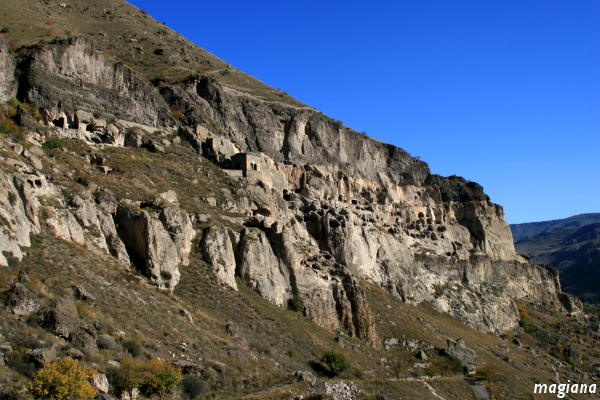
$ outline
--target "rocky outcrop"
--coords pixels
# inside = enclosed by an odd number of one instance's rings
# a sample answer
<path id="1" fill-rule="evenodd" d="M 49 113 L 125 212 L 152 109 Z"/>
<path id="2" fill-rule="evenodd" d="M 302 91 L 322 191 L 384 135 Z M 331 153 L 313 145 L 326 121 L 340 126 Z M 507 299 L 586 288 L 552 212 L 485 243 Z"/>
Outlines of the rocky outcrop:
<path id="1" fill-rule="evenodd" d="M 224 226 L 217 225 L 208 228 L 204 233 L 202 243 L 202 253 L 205 260 L 211 265 L 218 280 L 235 290 L 238 290 L 236 280 L 235 282 L 236 264 L 234 249 L 238 241 L 236 233 L 232 230 Z"/>
<path id="2" fill-rule="evenodd" d="M 36 312 L 41 306 L 35 295 L 30 292 L 22 283 L 16 282 L 6 294 L 6 304 L 8 311 L 18 315 L 24 315 Z"/>
<path id="3" fill-rule="evenodd" d="M 180 263 L 187 264 L 188 256 L 191 246 L 191 241 L 195 234 L 191 226 L 191 221 L 188 215 L 176 210 L 167 208 L 154 218 L 148 211 L 143 210 L 137 214 L 132 208 L 122 205 L 117 210 L 116 215 L 128 253 L 139 266 L 160 289 L 172 291 L 179 281 L 180 275 L 178 267 Z"/>
<path id="4" fill-rule="evenodd" d="M 45 329 L 58 336 L 60 336 L 66 339 L 70 338 L 74 332 L 78 329 L 81 324 L 75 303 L 70 298 L 62 297 L 52 301 L 52 302 L 46 309 L 42 310 L 42 324 Z"/>
<path id="5" fill-rule="evenodd" d="M 115 114 L 127 113 L 130 119 L 150 126 L 171 125 L 172 118 L 164 103 L 135 71 L 106 57 L 99 46 L 88 38 L 76 37 L 53 44 L 48 44 L 32 54 L 26 65 L 20 89 L 19 97 L 44 109 L 61 109 L 64 113 L 63 117 L 57 116 L 56 120 L 62 118 L 61 127 L 73 126 L 77 129 L 81 117 L 76 120 L 73 111 L 103 109 L 105 105 Z"/>
<path id="6" fill-rule="evenodd" d="M 285 268 L 280 268 L 279 261 L 274 254 L 268 239 L 263 231 L 256 229 L 245 229 L 242 233 L 238 246 L 239 258 L 240 261 L 237 267 L 237 273 L 246 284 L 254 289 L 269 301 L 279 306 L 283 306 L 287 305 L 287 301 L 292 297 L 292 292 L 289 281 L 289 273 Z"/>
<path id="7" fill-rule="evenodd" d="M 191 250 L 191 244 L 196 234 L 195 230 L 193 229 L 191 220 L 188 214 L 176 207 L 165 207 L 160 214 L 159 218 L 174 244 L 179 256 L 180 263 L 186 266 L 189 262 L 189 254 Z M 173 203 L 178 205 L 174 191 L 171 190 L 171 195 L 170 199 L 174 199 Z"/>
<path id="8" fill-rule="evenodd" d="M 386 181 L 396 184 L 422 184 L 430 174 L 427 164 L 413 158 L 402 149 L 369 138 L 344 126 L 341 122 L 332 120 L 315 111 L 292 111 L 268 106 L 255 100 L 231 94 L 212 77 L 199 77 L 183 87 L 169 87 L 162 89 L 161 93 L 171 107 L 183 113 L 183 123 L 187 126 L 201 124 L 211 130 L 218 129 L 215 133 L 225 137 L 240 145 L 244 151 L 263 152 L 275 161 L 301 165 L 331 165 L 347 175 L 379 182 Z M 209 124 L 204 115 L 208 115 L 215 124 Z"/>
<path id="9" fill-rule="evenodd" d="M 462 339 L 457 339 L 456 341 L 448 339 L 448 348 L 444 351 L 449 355 L 458 358 L 462 362 L 466 369 L 469 374 L 472 375 L 476 373 L 476 369 L 475 364 L 477 356 L 475 351 L 471 348 L 467 347 Z"/>
<path id="10" fill-rule="evenodd" d="M 15 94 L 16 86 L 16 82 L 14 77 L 15 61 L 10 51 L 9 43 L 3 35 L 0 39 L 0 101 L 4 102 L 10 99 Z"/>
<path id="11" fill-rule="evenodd" d="M 57 353 L 56 349 L 59 345 L 53 345 L 52 347 L 48 348 L 28 350 L 26 354 L 30 355 L 35 362 L 38 366 L 42 367 L 54 361 L 57 357 Z"/>

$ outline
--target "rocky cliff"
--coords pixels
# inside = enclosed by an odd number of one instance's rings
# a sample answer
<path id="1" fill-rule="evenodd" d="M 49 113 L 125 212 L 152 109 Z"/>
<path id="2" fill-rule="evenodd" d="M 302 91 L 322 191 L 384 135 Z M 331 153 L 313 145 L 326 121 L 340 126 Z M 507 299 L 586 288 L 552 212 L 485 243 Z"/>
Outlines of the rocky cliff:
<path id="1" fill-rule="evenodd" d="M 378 348 L 381 344 L 362 281 L 372 282 L 408 304 L 431 302 L 436 308 L 481 331 L 499 334 L 518 326 L 519 316 L 515 301 L 541 303 L 556 310 L 564 310 L 556 271 L 536 265 L 515 254 L 511 233 L 500 206 L 490 202 L 480 185 L 457 177 L 446 178 L 430 174 L 428 165 L 396 147 L 373 140 L 311 109 L 262 102 L 206 76 L 190 75 L 186 81 L 154 89 L 143 75 L 107 57 L 93 41 L 85 38 L 72 38 L 28 49 L 19 64 L 18 99 L 35 105 L 39 114 L 20 108 L 36 122 L 18 137 L 3 139 L 0 212 L 3 217 L 1 250 L 19 260 L 30 243 L 30 235 L 45 232 L 117 258 L 122 264 L 142 271 L 160 290 L 173 291 L 191 252 L 198 252 L 212 268 L 217 279 L 235 291 L 241 281 L 274 304 L 285 308 L 294 297 L 302 300 L 302 313 L 320 326 L 358 337 Z M 211 173 L 214 179 L 229 186 L 216 194 L 197 194 L 183 189 L 161 192 L 152 181 L 144 179 L 140 170 L 128 176 L 125 162 L 110 164 L 99 150 L 128 147 L 130 160 L 139 152 L 151 152 L 168 158 L 168 147 L 183 140 L 220 172 L 212 173 L 209 167 L 199 167 L 196 173 Z M 84 170 L 66 170 L 58 165 L 39 147 L 51 137 L 75 139 L 89 151 L 76 154 L 66 165 L 84 161 Z M 8 52 L 2 49 L 0 63 L 3 82 L 9 87 L 15 64 Z M 198 206 L 209 212 L 203 214 L 191 211 Z M 184 161 L 171 159 L 171 168 Z M 121 177 L 108 182 L 103 176 Z M 126 178 L 127 189 L 118 189 Z M 28 149 L 14 141 L 25 141 Z M 4 88 L 4 98 L 12 93 Z"/>

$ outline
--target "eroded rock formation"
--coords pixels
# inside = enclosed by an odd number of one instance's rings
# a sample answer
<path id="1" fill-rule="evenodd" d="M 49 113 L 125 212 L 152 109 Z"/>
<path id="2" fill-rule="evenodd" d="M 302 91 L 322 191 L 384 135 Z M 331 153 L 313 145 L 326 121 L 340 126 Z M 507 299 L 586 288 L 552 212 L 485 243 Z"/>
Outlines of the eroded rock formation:
<path id="1" fill-rule="evenodd" d="M 276 107 L 245 96 L 207 76 L 192 76 L 184 83 L 161 88 L 161 95 L 132 70 L 107 58 L 90 39 L 75 38 L 34 49 L 25 62 L 19 89 L 19 98 L 38 104 L 45 127 L 26 138 L 34 146 L 42 144 L 49 130 L 56 136 L 79 139 L 90 146 L 146 148 L 160 156 L 171 143 L 168 138 L 143 140 L 158 127 L 175 134 L 169 108 L 182 114 L 177 132 L 207 159 L 222 168 L 230 182 L 241 181 L 217 197 L 193 198 L 232 224 L 230 228 L 217 224 L 204 229 L 200 249 L 221 283 L 237 290 L 236 277 L 274 304 L 285 308 L 294 297 L 302 299 L 302 313 L 323 327 L 357 336 L 377 347 L 380 343 L 362 280 L 383 288 L 401 300 L 415 305 L 425 300 L 465 323 L 484 332 L 502 333 L 518 325 L 519 316 L 515 300 L 535 301 L 563 311 L 562 299 L 574 313 L 576 304 L 561 294 L 556 271 L 536 265 L 515 254 L 509 227 L 504 221 L 502 207 L 491 202 L 480 185 L 455 176 L 446 178 L 430 174 L 428 166 L 397 147 L 378 142 L 312 110 Z M 29 157 L 26 162 L 7 157 L 11 172 L 0 171 L 0 250 L 22 259 L 22 248 L 30 246 L 30 235 L 47 230 L 56 237 L 112 255 L 127 267 L 132 262 L 161 289 L 172 291 L 180 280 L 179 266 L 188 264 L 195 232 L 192 217 L 181 207 L 178 197 L 186 195 L 169 190 L 147 204 L 117 197 L 99 187 L 70 196 L 42 172 L 44 166 L 39 159 Z M 95 117 L 92 110 L 101 105 L 128 115 L 117 122 Z M 4 88 L 15 67 L 0 50 L 0 88 Z M 92 154 L 85 157 L 89 165 L 105 174 L 110 172 L 104 156 Z M 20 156 L 26 151 L 7 141 L 2 145 Z M 71 330 L 56 329 L 59 334 L 68 336 Z M 0 263 L 8 265 L 3 254 Z"/>

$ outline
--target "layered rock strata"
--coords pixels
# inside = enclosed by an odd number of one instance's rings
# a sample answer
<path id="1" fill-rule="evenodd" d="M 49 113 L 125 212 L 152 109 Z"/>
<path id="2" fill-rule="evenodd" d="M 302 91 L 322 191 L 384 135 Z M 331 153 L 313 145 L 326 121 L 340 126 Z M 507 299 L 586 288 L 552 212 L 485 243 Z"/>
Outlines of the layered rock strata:
<path id="1" fill-rule="evenodd" d="M 31 145 L 42 144 L 51 129 L 53 135 L 81 139 L 90 145 L 142 147 L 161 154 L 169 141 L 145 142 L 143 136 L 159 127 L 172 134 L 174 121 L 167 107 L 181 114 L 179 134 L 233 179 L 244 182 L 223 199 L 199 199 L 233 222 L 237 230 L 215 225 L 204 230 L 201 245 L 203 255 L 221 282 L 235 290 L 238 278 L 272 303 L 284 308 L 294 297 L 302 299 L 303 313 L 321 326 L 345 331 L 379 347 L 375 324 L 361 280 L 369 281 L 412 305 L 427 301 L 467 324 L 484 332 L 502 333 L 518 325 L 519 314 L 514 300 L 540 302 L 556 309 L 563 309 L 556 271 L 530 263 L 515 253 L 509 227 L 504 221 L 501 206 L 491 203 L 478 184 L 456 177 L 445 178 L 431 174 L 428 165 L 396 147 L 373 140 L 317 112 L 265 104 L 206 77 L 192 76 L 181 85 L 162 88 L 160 94 L 146 83 L 141 75 L 109 59 L 90 39 L 77 38 L 36 48 L 25 61 L 18 91 L 20 99 L 37 103 L 46 126 L 26 137 Z M 30 234 L 47 230 L 56 236 L 110 254 L 127 265 L 133 261 L 160 289 L 173 291 L 179 280 L 179 266 L 187 264 L 195 234 L 191 216 L 178 207 L 177 193 L 165 193 L 153 208 L 125 199 L 115 199 L 109 192 L 83 193 L 69 197 L 42 172 L 43 165 L 31 158 L 29 163 L 8 160 L 13 172 L 0 171 L 0 214 L 5 220 L 0 229 L 0 250 L 21 260 L 23 247 L 30 246 Z M 128 115 L 120 120 L 106 120 L 93 114 L 98 105 Z M 89 156 L 88 162 L 107 173 L 110 169 L 101 156 Z M 14 75 L 14 65 L 0 57 L 3 77 Z M 52 207 L 39 199 L 53 197 Z M 22 154 L 24 150 L 13 146 L 14 152 Z M 3 254 L 0 263 L 8 264 Z"/>

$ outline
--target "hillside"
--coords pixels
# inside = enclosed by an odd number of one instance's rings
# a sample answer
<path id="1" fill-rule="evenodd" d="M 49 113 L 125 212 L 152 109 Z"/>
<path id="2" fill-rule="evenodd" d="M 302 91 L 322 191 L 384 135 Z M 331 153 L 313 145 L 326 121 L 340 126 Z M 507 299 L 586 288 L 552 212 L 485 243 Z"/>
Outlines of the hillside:
<path id="1" fill-rule="evenodd" d="M 516 243 L 522 239 L 529 236 L 534 236 L 544 232 L 550 232 L 560 228 L 577 227 L 581 227 L 588 224 L 596 222 L 600 222 L 600 213 L 586 213 L 562 219 L 527 223 L 517 224 L 510 224 L 514 242 Z"/>
<path id="2" fill-rule="evenodd" d="M 501 205 L 492 203 L 481 185 L 458 176 L 432 175 L 428 165 L 400 148 L 369 138 L 233 68 L 125 2 L 4 0 L 0 51 L 0 291 L 0 399 L 33 399 L 32 378 L 54 361 L 70 357 L 98 372 L 94 390 L 101 399 L 117 398 L 139 386 L 141 399 L 164 394 L 171 398 L 340 399 L 475 399 L 484 386 L 494 399 L 555 398 L 555 394 L 532 396 L 535 383 L 552 386 L 567 380 L 596 390 L 600 359 L 600 319 L 583 314 L 581 302 L 561 290 L 556 268 L 536 264 L 517 254 Z M 149 381 L 122 383 L 131 363 L 145 368 L 145 380 L 157 365 L 182 371 L 183 379 L 164 393 L 151 389 Z M 347 358 L 338 371 L 324 356 L 331 350 Z M 594 395 L 570 393 L 571 398 L 589 398 Z"/>
<path id="3" fill-rule="evenodd" d="M 544 232 L 534 236 L 525 238 L 515 244 L 516 251 L 531 257 L 536 263 L 551 264 L 558 269 L 563 290 L 576 295 L 586 302 L 595 303 L 600 302 L 600 294 L 598 290 L 600 282 L 600 223 L 593 223 L 579 227 L 559 228 L 549 232 Z"/>

